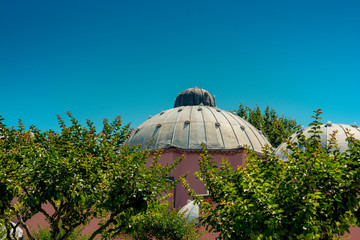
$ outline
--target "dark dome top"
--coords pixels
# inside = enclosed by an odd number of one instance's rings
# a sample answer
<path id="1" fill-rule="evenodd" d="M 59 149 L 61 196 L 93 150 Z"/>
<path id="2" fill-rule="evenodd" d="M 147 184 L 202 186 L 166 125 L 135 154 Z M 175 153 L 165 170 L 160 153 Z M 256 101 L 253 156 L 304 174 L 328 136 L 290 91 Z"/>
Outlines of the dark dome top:
<path id="1" fill-rule="evenodd" d="M 179 93 L 175 101 L 174 107 L 187 106 L 192 106 L 201 105 L 213 107 L 216 107 L 215 100 L 215 98 L 207 91 L 203 89 L 197 88 L 199 87 L 193 87 L 195 88 L 190 88 Z"/>

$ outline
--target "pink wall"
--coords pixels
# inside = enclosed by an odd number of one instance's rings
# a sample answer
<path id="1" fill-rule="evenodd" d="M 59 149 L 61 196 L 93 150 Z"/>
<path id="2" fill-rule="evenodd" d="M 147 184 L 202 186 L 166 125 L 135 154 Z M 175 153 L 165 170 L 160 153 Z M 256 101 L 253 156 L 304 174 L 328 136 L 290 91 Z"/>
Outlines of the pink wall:
<path id="1" fill-rule="evenodd" d="M 188 173 L 186 178 L 192 188 L 199 194 L 207 194 L 203 184 L 197 179 L 194 173 L 199 170 L 199 161 L 200 151 L 181 151 L 174 149 L 170 149 L 163 152 L 160 159 L 160 163 L 164 164 L 173 162 L 176 158 L 181 157 L 184 153 L 186 157 L 174 172 L 173 176 L 176 180 L 182 175 Z M 246 155 L 244 150 L 242 150 L 229 152 L 219 151 L 210 152 L 212 157 L 219 166 L 225 154 L 228 160 L 233 167 L 237 167 L 242 164 L 244 160 Z M 186 204 L 188 199 L 192 199 L 188 196 L 188 192 L 179 184 L 174 191 L 175 201 L 174 207 L 179 208 Z"/>

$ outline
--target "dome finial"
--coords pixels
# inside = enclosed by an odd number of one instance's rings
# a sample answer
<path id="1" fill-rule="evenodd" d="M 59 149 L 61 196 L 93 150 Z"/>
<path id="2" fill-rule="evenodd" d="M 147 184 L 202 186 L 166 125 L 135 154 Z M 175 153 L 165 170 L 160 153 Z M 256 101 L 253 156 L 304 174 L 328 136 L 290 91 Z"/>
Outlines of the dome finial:
<path id="1" fill-rule="evenodd" d="M 205 107 L 206 106 L 216 107 L 215 100 L 215 99 L 207 90 L 203 89 L 201 89 L 195 86 L 194 88 L 190 88 L 179 93 L 175 101 L 174 107 L 187 106 L 201 105 L 202 103 Z"/>
<path id="2" fill-rule="evenodd" d="M 328 121 L 325 125 L 325 127 L 331 127 L 332 126 L 332 122 L 330 121 Z"/>

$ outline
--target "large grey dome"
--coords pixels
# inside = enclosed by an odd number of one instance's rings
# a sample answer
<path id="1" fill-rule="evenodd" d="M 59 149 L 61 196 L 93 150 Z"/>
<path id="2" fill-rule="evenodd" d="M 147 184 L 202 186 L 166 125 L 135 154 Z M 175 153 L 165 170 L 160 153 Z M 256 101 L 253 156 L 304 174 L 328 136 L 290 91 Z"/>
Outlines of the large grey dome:
<path id="1" fill-rule="evenodd" d="M 350 134 L 355 134 L 352 136 L 356 139 L 360 139 L 360 131 L 359 127 L 355 125 L 339 124 L 328 122 L 327 124 L 321 125 L 319 131 L 323 132 L 319 134 L 321 143 L 324 146 L 328 146 L 331 138 L 331 134 L 335 132 L 336 141 L 340 152 L 345 152 L 348 148 L 348 143 L 346 139 L 348 138 L 347 131 L 350 131 Z M 290 151 L 286 149 L 287 145 L 286 143 L 282 143 L 275 151 L 275 154 L 279 156 L 280 158 L 284 158 L 285 154 L 284 151 Z M 314 133 L 309 133 L 312 127 L 308 127 L 303 129 L 303 133 L 306 138 L 310 138 Z M 293 141 L 297 141 L 295 133 L 289 138 Z"/>
<path id="2" fill-rule="evenodd" d="M 151 149 L 164 148 L 162 149 L 175 148 L 186 150 L 196 150 L 201 149 L 201 143 L 205 143 L 209 150 L 228 150 L 243 149 L 245 145 L 257 152 L 261 153 L 264 146 L 270 144 L 264 135 L 249 123 L 235 114 L 227 111 L 221 110 L 215 107 L 206 105 L 200 102 L 200 105 L 182 106 L 176 107 L 162 112 L 152 117 L 143 123 L 134 130 L 128 141 L 129 146 L 139 144 L 147 146 L 152 138 Z"/>

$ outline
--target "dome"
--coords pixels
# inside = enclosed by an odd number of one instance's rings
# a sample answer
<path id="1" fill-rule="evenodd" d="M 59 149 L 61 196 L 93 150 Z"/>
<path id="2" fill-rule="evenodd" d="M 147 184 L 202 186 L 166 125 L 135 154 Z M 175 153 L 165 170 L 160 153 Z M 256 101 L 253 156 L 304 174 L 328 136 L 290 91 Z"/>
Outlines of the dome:
<path id="1" fill-rule="evenodd" d="M 264 135 L 252 125 L 234 113 L 219 109 L 215 107 L 215 103 L 211 104 L 204 100 L 199 101 L 197 106 L 193 101 L 192 105 L 181 105 L 189 102 L 187 98 L 190 88 L 181 93 L 176 100 L 175 105 L 176 107 L 162 112 L 150 118 L 136 128 L 128 140 L 128 145 L 148 145 L 151 139 L 151 149 L 164 148 L 162 149 L 175 148 L 185 150 L 200 150 L 203 142 L 209 150 L 230 150 L 243 149 L 245 145 L 256 152 L 261 153 L 264 146 L 270 144 Z M 208 98 L 213 100 L 212 95 L 205 90 L 194 87 L 194 95 L 203 94 L 208 93 Z M 182 97 L 185 100 L 177 100 Z"/>
<path id="2" fill-rule="evenodd" d="M 216 106 L 215 102 L 215 98 L 207 91 L 203 89 L 197 88 L 199 87 L 193 87 L 195 88 L 190 88 L 179 93 L 175 101 L 174 107 L 187 106 L 201 105 L 214 107 Z"/>
<path id="3" fill-rule="evenodd" d="M 178 211 L 180 212 L 178 213 L 183 214 L 183 215 L 187 220 L 189 222 L 193 220 L 198 218 L 200 214 L 199 207 L 199 205 L 194 202 L 196 201 L 192 200 L 193 201 L 188 200 L 188 203 Z"/>
<path id="4" fill-rule="evenodd" d="M 339 124 L 328 122 L 327 124 L 321 125 L 319 131 L 323 132 L 319 134 L 320 138 L 320 141 L 323 146 L 328 146 L 332 133 L 336 132 L 335 136 L 340 153 L 341 152 L 345 152 L 348 148 L 348 142 L 346 139 L 348 138 L 347 131 L 350 131 L 351 134 L 355 134 L 352 136 L 356 139 L 360 139 L 360 131 L 359 127 L 355 125 Z M 284 151 L 286 151 L 287 143 L 283 143 L 275 150 L 275 154 L 279 156 L 280 158 L 284 158 Z M 309 133 L 312 127 L 308 127 L 303 129 L 303 133 L 306 138 L 310 138 L 314 133 Z M 296 141 L 296 134 L 294 134 L 290 137 L 292 141 Z"/>

